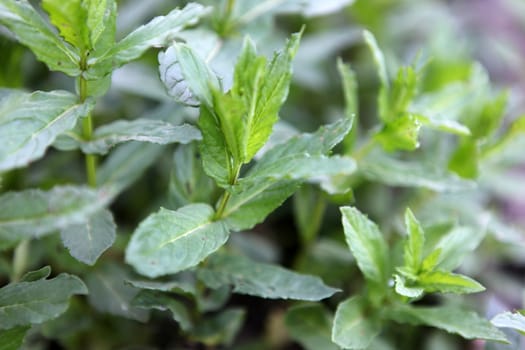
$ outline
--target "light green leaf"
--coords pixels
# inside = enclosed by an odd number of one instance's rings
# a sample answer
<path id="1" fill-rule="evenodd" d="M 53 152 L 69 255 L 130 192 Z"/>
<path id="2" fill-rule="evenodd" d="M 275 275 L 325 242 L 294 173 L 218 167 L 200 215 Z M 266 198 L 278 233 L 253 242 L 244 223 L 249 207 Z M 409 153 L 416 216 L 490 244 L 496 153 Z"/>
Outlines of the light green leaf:
<path id="1" fill-rule="evenodd" d="M 182 274 L 178 274 L 173 278 L 171 278 L 166 281 L 148 280 L 144 280 L 132 279 L 125 281 L 134 287 L 147 290 L 182 293 L 193 295 L 197 294 L 194 277 L 188 280 L 179 277 L 184 274 Z"/>
<path id="2" fill-rule="evenodd" d="M 505 335 L 491 324 L 489 321 L 479 317 L 475 312 L 463 310 L 459 308 L 450 306 L 438 307 L 412 307 L 408 305 L 398 305 L 388 310 L 390 318 L 398 322 L 416 325 L 426 325 L 442 329 L 450 333 L 457 334 L 467 339 L 482 339 L 503 342 L 507 342 Z"/>
<path id="3" fill-rule="evenodd" d="M 379 113 L 380 119 L 385 122 L 389 122 L 389 106 L 390 84 L 386 65 L 385 60 L 383 53 L 379 47 L 375 38 L 371 32 L 364 30 L 363 35 L 365 42 L 368 46 L 372 53 L 374 61 L 376 65 L 380 82 L 380 86 L 378 99 Z"/>
<path id="4" fill-rule="evenodd" d="M 395 291 L 400 295 L 411 298 L 417 298 L 423 295 L 424 289 L 420 287 L 411 286 L 407 286 L 405 278 L 403 276 L 396 274 L 394 274 Z"/>
<path id="5" fill-rule="evenodd" d="M 33 324 L 38 324 L 57 317 L 67 309 L 68 305 L 68 301 L 71 296 L 77 294 L 88 294 L 87 288 L 78 277 L 63 273 L 54 278 L 47 280 L 43 279 L 31 282 L 26 282 L 12 283 L 0 288 L 0 329 L 6 329 L 18 326 Z"/>
<path id="6" fill-rule="evenodd" d="M 369 281 L 373 281 L 381 285 L 386 285 L 388 277 L 388 266 L 389 256 L 386 241 L 376 225 L 354 207 L 341 207 L 342 220 L 347 244 L 354 256 L 361 271 Z"/>
<path id="7" fill-rule="evenodd" d="M 63 244 L 67 247 L 71 255 L 81 262 L 90 265 L 94 265 L 96 261 L 102 253 L 112 245 L 115 240 L 116 234 L 116 226 L 114 222 L 112 214 L 109 210 L 102 210 L 95 213 L 84 222 L 63 228 L 60 233 Z"/>
<path id="8" fill-rule="evenodd" d="M 227 348 L 229 348 L 238 332 L 240 331 L 245 318 L 245 311 L 238 308 L 229 308 L 211 317 L 207 317 L 192 330 L 189 336 L 193 339 L 210 347 L 219 345 L 223 345 Z"/>
<path id="9" fill-rule="evenodd" d="M 345 65 L 341 59 L 337 59 L 337 67 L 341 78 L 345 103 L 345 115 L 351 122 L 353 126 L 359 109 L 358 102 L 359 104 L 357 90 L 358 86 L 355 74 L 349 65 Z M 349 152 L 352 148 L 356 137 L 357 128 L 353 128 L 350 133 L 343 141 L 345 152 Z"/>
<path id="10" fill-rule="evenodd" d="M 110 199 L 105 192 L 83 187 L 64 186 L 54 188 L 49 191 L 33 190 L 27 190 L 20 192 L 9 192 L 0 196 L 0 240 L 17 241 L 32 237 L 38 237 L 69 226 L 83 222 L 106 205 Z"/>
<path id="11" fill-rule="evenodd" d="M 419 132 L 422 124 L 416 116 L 410 113 L 401 113 L 387 123 L 380 132 L 374 135 L 374 137 L 382 146 L 386 150 L 390 152 L 392 151 L 401 150 L 411 151 L 417 149 L 419 146 Z"/>
<path id="12" fill-rule="evenodd" d="M 458 294 L 476 293 L 486 290 L 483 286 L 474 280 L 466 276 L 438 270 L 419 275 L 417 279 L 417 286 L 423 288 L 427 292 L 453 293 Z"/>
<path id="13" fill-rule="evenodd" d="M 31 271 L 26 273 L 21 277 L 20 282 L 32 282 L 47 278 L 51 273 L 51 267 L 49 266 L 45 266 L 40 269 L 35 271 Z"/>
<path id="14" fill-rule="evenodd" d="M 171 204 L 172 202 L 175 208 L 181 207 L 193 203 L 210 203 L 216 200 L 216 187 L 212 179 L 205 174 L 203 167 L 197 152 L 197 146 L 194 142 L 190 144 L 178 146 L 175 152 L 173 160 L 173 165 L 169 190 Z"/>
<path id="15" fill-rule="evenodd" d="M 338 305 L 335 316 L 332 331 L 332 341 L 345 349 L 362 349 L 367 348 L 381 331 L 381 325 L 376 315 L 371 314 L 367 309 L 366 302 L 363 298 L 359 297 L 353 297 L 344 301 Z"/>
<path id="16" fill-rule="evenodd" d="M 175 35 L 184 28 L 196 24 L 199 19 L 208 13 L 209 9 L 197 3 L 190 3 L 182 9 L 174 9 L 165 16 L 160 16 L 155 18 L 148 23 L 136 29 L 113 47 L 106 56 L 112 59 L 116 68 L 139 57 L 149 48 L 167 46 L 171 41 L 175 39 Z"/>
<path id="17" fill-rule="evenodd" d="M 423 257 L 423 251 L 425 240 L 424 232 L 420 224 L 415 217 L 408 207 L 405 212 L 405 225 L 407 229 L 408 238 L 404 245 L 404 263 L 405 267 L 410 268 L 414 274 L 418 273 L 420 269 Z"/>
<path id="18" fill-rule="evenodd" d="M 79 64 L 80 58 L 78 51 L 63 41 L 43 19 L 31 5 L 28 0 L 21 0 L 17 1 L 9 0 L 0 0 L 0 24 L 4 25 L 13 32 L 16 38 L 24 45 L 30 48 L 32 52 L 36 55 L 37 59 L 47 64 L 51 70 L 60 71 L 72 76 L 77 76 L 81 73 Z"/>
<path id="19" fill-rule="evenodd" d="M 525 314 L 518 312 L 511 312 L 507 311 L 499 314 L 495 316 L 491 319 L 491 323 L 497 327 L 504 328 L 510 328 L 516 330 L 525 336 Z"/>
<path id="20" fill-rule="evenodd" d="M 138 142 L 133 142 L 121 146 L 113 151 L 99 169 L 97 173 L 97 184 L 108 193 L 109 196 L 114 197 L 135 181 L 143 174 L 145 170 L 153 164 L 161 154 L 163 147 L 155 144 L 146 144 Z"/>
<path id="21" fill-rule="evenodd" d="M 331 342 L 331 337 L 332 315 L 320 304 L 308 304 L 291 307 L 287 312 L 285 316 L 285 323 L 292 339 L 299 343 L 307 350 L 337 350 L 340 348 Z"/>
<path id="22" fill-rule="evenodd" d="M 479 228 L 465 227 L 454 227 L 448 234 L 447 234 L 441 238 L 435 247 L 435 249 L 440 250 L 439 259 L 435 268 L 447 271 L 451 271 L 460 266 L 465 256 L 477 248 L 486 235 L 486 231 Z"/>
<path id="23" fill-rule="evenodd" d="M 173 298 L 169 294 L 155 291 L 146 290 L 142 290 L 133 298 L 131 305 L 141 308 L 150 309 L 155 309 L 163 311 L 169 310 L 171 313 L 173 318 L 180 326 L 183 331 L 189 331 L 193 326 L 193 322 L 186 306 L 181 302 Z"/>
<path id="24" fill-rule="evenodd" d="M 143 221 L 135 231 L 126 250 L 126 261 L 130 264 L 140 273 L 149 277 L 155 277 L 178 272 L 196 265 L 214 252 L 225 243 L 229 235 L 229 231 L 223 221 L 213 221 L 214 209 L 205 204 L 192 204 L 173 211 L 162 208 L 159 212 L 151 215 Z"/>
<path id="25" fill-rule="evenodd" d="M 26 334 L 30 327 L 26 326 L 17 326 L 19 327 L 14 327 L 4 331 L 0 331 L 0 350 L 17 350 L 21 348 L 23 344 Z"/>
<path id="26" fill-rule="evenodd" d="M 263 298 L 278 299 L 285 299 L 306 300 L 315 301 L 327 298 L 340 290 L 332 288 L 325 285 L 320 278 L 312 276 L 299 274 L 283 268 L 279 266 L 255 262 L 247 258 L 241 256 L 222 254 L 216 254 L 209 259 L 207 264 L 198 270 L 197 275 L 208 287 L 216 289 L 226 285 L 233 285 L 233 291 L 237 293 L 258 296 Z"/>
<path id="27" fill-rule="evenodd" d="M 132 306 L 131 302 L 140 290 L 125 283 L 128 279 L 128 275 L 122 267 L 114 264 L 105 264 L 89 272 L 86 277 L 86 283 L 89 289 L 88 299 L 91 305 L 97 310 L 102 313 L 106 313 L 144 322 L 148 319 L 149 311 Z"/>
<path id="28" fill-rule="evenodd" d="M 42 0 L 41 7 L 49 14 L 49 18 L 52 24 L 59 30 L 60 34 L 66 41 L 82 51 L 90 47 L 90 40 L 88 27 L 85 25 L 88 14 L 82 0 L 70 0 L 66 2 L 59 0 Z"/>
<path id="29" fill-rule="evenodd" d="M 199 130 L 192 125 L 186 124 L 176 126 L 170 123 L 159 120 L 137 119 L 129 121 L 122 120 L 107 124 L 95 130 L 92 140 L 81 142 L 80 146 L 84 153 L 92 153 L 105 154 L 114 146 L 119 143 L 130 141 L 139 141 L 159 144 L 180 143 L 188 143 L 194 140 L 199 140 L 201 137 Z"/>
<path id="30" fill-rule="evenodd" d="M 3 142 L 3 146 L 0 150 L 0 172 L 25 166 L 30 162 L 42 157 L 47 149 L 54 141 L 58 135 L 73 128 L 79 118 L 87 115 L 93 106 L 91 103 L 79 104 L 75 95 L 62 91 L 25 93 L 12 90 L 0 90 L 0 138 Z"/>
<path id="31" fill-rule="evenodd" d="M 114 17 L 116 17 L 116 5 L 114 0 L 87 0 L 87 23 L 87 27 L 89 28 L 90 40 L 91 46 L 99 49 L 102 47 L 98 45 L 99 40 L 106 41 L 114 41 L 114 29 L 110 27 L 114 26 Z M 107 35 L 110 31 L 113 35 Z"/>
<path id="32" fill-rule="evenodd" d="M 471 179 L 475 179 L 478 175 L 479 170 L 478 169 L 479 151 L 477 143 L 473 138 L 463 137 L 460 141 L 458 146 L 451 156 L 448 166 L 449 169 L 464 178 Z"/>
<path id="33" fill-rule="evenodd" d="M 444 171 L 434 165 L 416 162 L 403 161 L 375 153 L 360 161 L 359 166 L 360 172 L 368 179 L 394 186 L 413 187 L 423 187 L 438 192 L 449 192 L 473 189 L 476 185 L 474 182 L 462 179 L 455 175 Z"/>
<path id="34" fill-rule="evenodd" d="M 174 43 L 164 52 L 160 52 L 158 57 L 160 78 L 164 84 L 169 95 L 173 97 L 176 101 L 189 106 L 199 106 L 202 101 L 207 108 L 212 108 L 213 104 L 212 97 L 212 89 L 220 90 L 220 83 L 217 77 L 211 70 L 203 59 L 188 45 L 181 43 Z"/>

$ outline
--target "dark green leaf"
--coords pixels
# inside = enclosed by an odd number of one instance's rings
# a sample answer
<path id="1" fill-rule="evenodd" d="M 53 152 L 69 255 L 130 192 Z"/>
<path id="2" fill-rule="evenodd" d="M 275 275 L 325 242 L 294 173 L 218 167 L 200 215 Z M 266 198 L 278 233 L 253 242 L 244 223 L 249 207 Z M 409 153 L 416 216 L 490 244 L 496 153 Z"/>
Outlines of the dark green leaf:
<path id="1" fill-rule="evenodd" d="M 107 313 L 124 317 L 144 322 L 148 319 L 149 311 L 132 306 L 131 302 L 140 290 L 125 283 L 128 279 L 128 275 L 120 266 L 113 264 L 105 264 L 90 272 L 86 277 L 86 283 L 89 289 L 89 293 L 88 298 L 91 305 L 97 310 L 102 313 Z"/>
<path id="2" fill-rule="evenodd" d="M 4 141 L 3 146 L 0 150 L 0 172 L 25 166 L 30 162 L 42 157 L 47 149 L 55 140 L 58 135 L 73 128 L 79 118 L 87 115 L 93 106 L 92 103 L 78 104 L 78 98 L 73 94 L 63 91 L 25 93 L 13 90 L 0 90 L 0 139 Z"/>
<path id="3" fill-rule="evenodd" d="M 38 324 L 57 317 L 67 309 L 68 305 L 68 301 L 71 296 L 77 294 L 88 294 L 87 288 L 78 277 L 63 273 L 50 280 L 43 279 L 31 282 L 24 282 L 12 283 L 0 289 L 0 313 L 2 316 L 0 319 L 0 329 L 6 329 L 21 325 Z"/>
<path id="4" fill-rule="evenodd" d="M 285 324 L 290 333 L 290 336 L 307 350 L 335 350 L 339 349 L 331 340 L 332 315 L 320 304 L 306 304 L 292 307 L 287 312 L 285 318 Z"/>
<path id="5" fill-rule="evenodd" d="M 21 326 L 15 327 L 0 332 L 0 350 L 17 350 L 21 348 L 25 338 L 26 334 L 30 327 L 26 326 Z"/>
<path id="6" fill-rule="evenodd" d="M 158 212 L 151 215 L 142 222 L 134 233 L 126 251 L 126 261 L 130 264 L 140 273 L 149 277 L 155 277 L 178 272 L 196 265 L 224 244 L 229 236 L 229 231 L 223 221 L 213 221 L 214 210 L 207 204 L 191 204 L 174 211 L 168 210 L 163 208 Z"/>
<path id="7" fill-rule="evenodd" d="M 229 308 L 215 315 L 206 318 L 195 327 L 190 334 L 190 337 L 208 346 L 224 345 L 229 347 L 242 326 L 245 316 L 245 311 L 238 308 Z"/>
<path id="8" fill-rule="evenodd" d="M 102 253 L 112 245 L 115 240 L 116 234 L 116 226 L 114 222 L 112 214 L 109 210 L 102 210 L 95 213 L 84 222 L 63 228 L 60 233 L 63 244 L 67 247 L 71 255 L 80 261 L 89 265 L 93 265 Z"/>
<path id="9" fill-rule="evenodd" d="M 381 285 L 386 285 L 388 277 L 388 266 L 389 256 L 386 242 L 382 234 L 374 223 L 356 209 L 352 207 L 341 207 L 343 227 L 345 232 L 346 241 L 351 251 L 354 256 L 361 271 L 369 281 L 373 281 Z"/>
<path id="10" fill-rule="evenodd" d="M 365 301 L 362 297 L 354 297 L 344 301 L 338 305 L 335 316 L 332 331 L 332 341 L 338 345 L 346 349 L 363 349 L 368 347 L 379 333 L 381 329 L 381 325 L 378 319 L 367 307 Z"/>
<path id="11" fill-rule="evenodd" d="M 329 297 L 340 290 L 326 286 L 318 277 L 299 274 L 285 269 L 281 267 L 262 263 L 258 263 L 241 256 L 222 254 L 216 254 L 209 259 L 207 265 L 198 270 L 198 278 L 202 280 L 208 287 L 216 289 L 225 285 L 232 285 L 234 293 L 245 294 L 274 299 L 285 299 L 308 300 L 316 301 Z"/>
<path id="12" fill-rule="evenodd" d="M 193 327 L 193 322 L 186 306 L 181 302 L 173 298 L 169 294 L 155 291 L 146 290 L 142 290 L 133 298 L 131 305 L 136 307 L 148 309 L 155 309 L 163 311 L 170 310 L 174 320 L 178 322 L 182 330 L 187 331 Z"/>
<path id="13" fill-rule="evenodd" d="M 71 76 L 77 76 L 81 73 L 79 64 L 80 58 L 78 51 L 63 41 L 43 19 L 31 5 L 28 0 L 21 0 L 17 1 L 9 0 L 0 0 L 0 23 L 4 25 L 11 30 L 22 44 L 29 47 L 39 60 L 46 63 L 51 70 L 61 71 Z"/>

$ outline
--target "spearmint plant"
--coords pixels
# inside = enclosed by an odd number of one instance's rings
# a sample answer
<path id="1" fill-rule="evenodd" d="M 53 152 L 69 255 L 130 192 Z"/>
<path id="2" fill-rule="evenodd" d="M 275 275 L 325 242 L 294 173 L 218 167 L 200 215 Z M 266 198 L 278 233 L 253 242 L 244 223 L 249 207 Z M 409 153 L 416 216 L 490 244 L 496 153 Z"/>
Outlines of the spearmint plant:
<path id="1" fill-rule="evenodd" d="M 22 76 L 3 68 L 0 77 L 0 138 L 3 144 L 0 154 L 0 273 L 4 286 L 0 288 L 0 346 L 9 349 L 41 347 L 53 340 L 65 348 L 113 348 L 129 345 L 180 348 L 218 348 L 252 349 L 285 348 L 294 341 L 307 349 L 369 349 L 423 348 L 429 345 L 411 330 L 427 325 L 422 334 L 457 337 L 486 340 L 487 347 L 516 342 L 516 332 L 503 333 L 497 327 L 525 331 L 523 313 L 504 310 L 489 321 L 469 298 L 493 288 L 490 279 L 471 266 L 503 253 L 494 251 L 475 257 L 488 238 L 502 249 L 519 242 L 496 210 L 490 209 L 496 181 L 509 164 L 507 152 L 524 131 L 523 118 L 504 124 L 509 93 L 494 90 L 482 65 L 469 61 L 441 83 L 431 77 L 450 67 L 421 53 L 404 66 L 382 51 L 373 33 L 361 28 L 334 29 L 316 35 L 319 16 L 334 16 L 344 8 L 365 23 L 376 5 L 349 1 L 208 1 L 189 3 L 142 23 L 164 5 L 160 0 L 143 9 L 133 0 L 117 5 L 114 0 L 42 0 L 38 7 L 25 0 L 0 0 L 0 31 L 6 46 L 4 62 L 15 71 L 24 46 L 52 75 L 51 91 L 27 91 Z M 377 103 L 370 103 L 370 82 L 377 82 Z M 348 45 L 363 57 L 343 54 Z M 362 76 L 374 66 L 377 75 Z M 338 73 L 338 84 L 327 79 Z M 290 18 L 288 25 L 278 24 L 282 18 Z"/>

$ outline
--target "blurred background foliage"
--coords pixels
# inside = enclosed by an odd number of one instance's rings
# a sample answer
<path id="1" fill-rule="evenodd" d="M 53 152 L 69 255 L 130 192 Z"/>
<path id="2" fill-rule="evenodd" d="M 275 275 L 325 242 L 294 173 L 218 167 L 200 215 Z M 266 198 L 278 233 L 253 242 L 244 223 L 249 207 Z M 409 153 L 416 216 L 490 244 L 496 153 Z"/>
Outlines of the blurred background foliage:
<path id="1" fill-rule="evenodd" d="M 521 0 L 395 0 L 311 1 L 307 10 L 297 10 L 298 1 L 238 0 L 228 13 L 227 1 L 205 0 L 215 9 L 203 23 L 180 36 L 207 58 L 226 86 L 230 83 L 232 67 L 245 35 L 251 35 L 261 52 L 270 55 L 293 32 L 307 25 L 294 65 L 293 85 L 273 137 L 286 138 L 299 131 L 313 131 L 320 125 L 338 119 L 344 112 L 344 101 L 336 65 L 337 56 L 350 64 L 356 74 L 358 131 L 348 138 L 339 153 L 359 148 L 378 123 L 377 97 L 380 83 L 370 49 L 363 42 L 362 29 L 372 31 L 385 55 L 389 74 L 414 62 L 421 72 L 417 102 L 445 113 L 454 113 L 466 125 L 504 91 L 508 102 L 499 109 L 504 118 L 494 126 L 496 139 L 505 139 L 496 152 L 487 152 L 474 165 L 471 152 L 460 153 L 461 137 L 423 129 L 417 151 L 387 153 L 391 159 L 448 168 L 464 178 L 476 178 L 478 186 L 475 190 L 452 193 L 435 190 L 442 179 L 438 177 L 431 185 L 418 179 L 418 170 L 405 166 L 397 172 L 401 179 L 385 178 L 381 169 L 370 169 L 347 184 L 352 191 L 346 196 L 332 196 L 311 185 L 306 186 L 255 231 L 231 236 L 231 245 L 258 260 L 277 262 L 300 271 L 321 276 L 327 284 L 344 289 L 346 296 L 360 290 L 361 278 L 344 243 L 338 205 L 352 203 L 376 221 L 393 243 L 403 231 L 401 217 L 408 205 L 429 231 L 458 222 L 488 233 L 476 252 L 470 255 L 460 269 L 486 286 L 487 292 L 465 298 L 448 297 L 450 303 L 466 303 L 489 319 L 500 311 L 525 308 L 525 138 L 518 124 L 514 135 L 509 128 L 525 111 L 525 3 Z M 149 160 L 136 168 L 136 181 L 111 205 L 119 230 L 116 244 L 91 268 L 73 260 L 54 235 L 31 243 L 30 271 L 49 263 L 55 272 L 66 271 L 82 276 L 92 292 L 87 300 L 76 299 L 63 317 L 35 328 L 26 343 L 26 349 L 147 349 L 162 348 L 179 349 L 206 348 L 182 336 L 176 323 L 165 314 L 153 312 L 147 324 L 144 310 L 128 306 L 136 291 L 128 284 L 110 288 L 130 272 L 122 263 L 123 250 L 132 231 L 145 216 L 160 206 L 174 209 L 182 204 L 172 190 L 177 175 L 176 148 L 142 144 L 121 146 L 108 157 L 129 157 L 134 154 Z M 114 72 L 110 92 L 98 102 L 94 114 L 97 126 L 119 119 L 150 118 L 174 122 L 195 121 L 198 111 L 175 104 L 167 95 L 158 77 L 157 51 L 151 50 L 143 58 Z M 245 322 L 230 349 L 300 349 L 284 325 L 287 303 L 233 295 L 228 304 L 246 308 Z M 62 74 L 52 73 L 0 26 L 0 86 L 35 90 L 74 89 L 74 81 Z M 44 159 L 3 176 L 2 191 L 84 182 L 82 157 L 76 152 L 49 151 Z M 515 332 L 507 332 L 514 345 L 471 343 L 435 330 L 393 325 L 383 331 L 384 349 L 499 349 L 524 348 L 525 340 Z M 171 0 L 120 0 L 117 25 L 120 37 L 148 20 L 187 2 Z M 191 194 L 195 198 L 216 196 L 210 186 L 200 183 Z M 10 253 L 1 253 L 0 271 L 10 273 Z M 471 122 L 481 135 L 491 124 L 479 118 Z M 343 296 L 336 296 L 325 303 L 332 311 Z M 484 145 L 493 145 L 495 140 L 483 139 Z M 435 103 L 426 105 L 425 96 Z M 437 302 L 430 297 L 425 303 Z"/>

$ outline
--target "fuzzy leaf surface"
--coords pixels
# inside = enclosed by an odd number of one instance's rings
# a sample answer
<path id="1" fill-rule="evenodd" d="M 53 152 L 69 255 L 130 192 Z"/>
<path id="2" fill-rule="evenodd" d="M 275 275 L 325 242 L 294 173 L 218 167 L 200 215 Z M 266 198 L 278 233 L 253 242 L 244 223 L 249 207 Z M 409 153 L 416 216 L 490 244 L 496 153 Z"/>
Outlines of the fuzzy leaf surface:
<path id="1" fill-rule="evenodd" d="M 361 213 L 355 207 L 341 207 L 342 219 L 346 240 L 349 247 L 358 264 L 359 268 L 368 280 L 373 281 L 381 285 L 385 285 L 388 278 L 387 266 L 389 261 L 387 244 L 382 234 L 374 223 Z"/>
<path id="2" fill-rule="evenodd" d="M 41 323 L 54 318 L 63 313 L 68 308 L 68 301 L 71 296 L 77 294 L 88 294 L 87 288 L 78 277 L 63 273 L 52 279 L 46 279 L 30 282 L 21 282 L 9 284 L 0 289 L 0 329 L 6 329 L 19 326 Z"/>
<path id="3" fill-rule="evenodd" d="M 174 211 L 163 208 L 158 212 L 151 215 L 143 221 L 135 231 L 126 250 L 126 261 L 130 264 L 140 273 L 149 277 L 156 277 L 175 273 L 196 265 L 224 244 L 229 236 L 229 231 L 225 223 L 221 221 L 212 221 L 214 210 L 208 204 L 191 204 Z"/>
<path id="4" fill-rule="evenodd" d="M 92 140 L 81 142 L 80 147 L 84 153 L 91 153 L 104 154 L 108 153 L 111 148 L 120 143 L 130 141 L 136 141 L 160 144 L 180 143 L 185 144 L 195 140 L 199 140 L 201 137 L 199 130 L 194 126 L 187 124 L 177 126 L 170 123 L 159 120 L 135 119 L 136 120 L 126 121 L 122 120 L 107 124 L 95 130 Z"/>
<path id="5" fill-rule="evenodd" d="M 296 273 L 278 266 L 255 262 L 245 257 L 225 254 L 218 254 L 211 257 L 207 265 L 198 270 L 198 278 L 202 280 L 208 287 L 216 289 L 226 285 L 233 285 L 233 291 L 237 293 L 258 296 L 263 298 L 276 299 L 283 299 L 306 300 L 315 301 L 327 298 L 340 290 L 332 288 L 325 285 L 320 278 L 312 276 Z"/>
<path id="6" fill-rule="evenodd" d="M 68 92 L 62 91 L 25 93 L 12 90 L 0 90 L 0 138 L 4 144 L 0 151 L 0 172 L 25 166 L 29 163 L 42 157 L 47 149 L 55 140 L 58 135 L 73 128 L 79 118 L 85 116 L 93 107 L 91 103 L 79 104 L 76 96 Z"/>
<path id="7" fill-rule="evenodd" d="M 112 214 L 109 210 L 104 209 L 95 213 L 84 222 L 63 228 L 60 233 L 63 244 L 67 247 L 71 255 L 78 260 L 89 265 L 94 265 L 100 255 L 114 243 L 116 236 L 116 226 L 114 222 Z"/>
<path id="8" fill-rule="evenodd" d="M 332 333 L 332 341 L 338 345 L 345 349 L 363 349 L 368 347 L 372 342 L 376 336 L 380 333 L 381 327 L 379 320 L 375 317 L 367 312 L 364 298 L 358 296 L 346 300 L 340 303 L 337 308 L 333 324 Z"/>
<path id="9" fill-rule="evenodd" d="M 0 0 L 0 24 L 4 25 L 13 32 L 16 38 L 24 45 L 30 48 L 39 60 L 47 64 L 51 70 L 60 71 L 72 76 L 78 76 L 81 72 L 79 67 L 80 57 L 77 50 L 63 41 L 55 31 L 43 19 L 27 0 L 14 1 L 12 0 Z"/>

